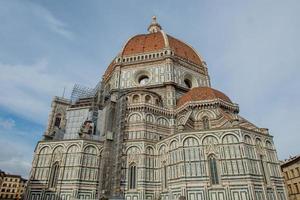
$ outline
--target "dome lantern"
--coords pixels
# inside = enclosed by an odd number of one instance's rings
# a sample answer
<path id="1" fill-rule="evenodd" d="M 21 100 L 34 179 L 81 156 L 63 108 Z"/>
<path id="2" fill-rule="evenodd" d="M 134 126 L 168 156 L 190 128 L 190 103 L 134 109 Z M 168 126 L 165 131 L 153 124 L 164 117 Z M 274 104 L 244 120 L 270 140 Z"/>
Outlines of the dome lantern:
<path id="1" fill-rule="evenodd" d="M 149 33 L 155 33 L 161 30 L 163 28 L 160 26 L 161 25 L 157 23 L 157 19 L 156 16 L 153 16 L 152 19 L 152 21 L 148 28 Z"/>

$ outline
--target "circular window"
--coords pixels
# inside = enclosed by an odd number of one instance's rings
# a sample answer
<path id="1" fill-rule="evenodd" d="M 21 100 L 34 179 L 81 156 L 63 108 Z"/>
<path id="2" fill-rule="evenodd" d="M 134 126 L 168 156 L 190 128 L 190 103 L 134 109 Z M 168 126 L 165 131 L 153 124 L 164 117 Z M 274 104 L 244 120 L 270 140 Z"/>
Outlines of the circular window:
<path id="1" fill-rule="evenodd" d="M 187 88 L 191 88 L 192 87 L 192 83 L 189 79 L 185 79 L 184 82 Z"/>
<path id="2" fill-rule="evenodd" d="M 149 81 L 149 77 L 146 75 L 141 75 L 138 79 L 138 83 L 141 85 L 146 85 Z"/>

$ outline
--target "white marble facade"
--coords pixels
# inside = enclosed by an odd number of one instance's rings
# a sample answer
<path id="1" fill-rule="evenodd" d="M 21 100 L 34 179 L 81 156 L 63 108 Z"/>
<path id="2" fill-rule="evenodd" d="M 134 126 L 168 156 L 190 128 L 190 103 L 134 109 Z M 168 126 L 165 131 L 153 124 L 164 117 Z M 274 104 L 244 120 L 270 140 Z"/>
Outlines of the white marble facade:
<path id="1" fill-rule="evenodd" d="M 120 53 L 114 60 L 103 77 L 102 83 L 93 96 L 83 98 L 73 102 L 67 99 L 54 98 L 47 128 L 43 139 L 36 146 L 26 198 L 32 200 L 110 199 L 143 200 L 248 200 L 287 200 L 273 138 L 266 129 L 257 127 L 239 115 L 239 107 L 224 94 L 211 88 L 206 64 L 200 56 L 201 63 L 193 63 L 188 53 L 195 50 L 177 40 L 178 48 L 182 47 L 185 54 L 180 54 L 178 49 L 171 47 L 172 41 L 155 21 L 149 26 L 150 33 L 146 36 L 150 38 L 152 34 L 162 34 L 166 46 L 162 49 L 141 53 L 125 54 L 126 45 L 136 37 L 130 39 Z"/>

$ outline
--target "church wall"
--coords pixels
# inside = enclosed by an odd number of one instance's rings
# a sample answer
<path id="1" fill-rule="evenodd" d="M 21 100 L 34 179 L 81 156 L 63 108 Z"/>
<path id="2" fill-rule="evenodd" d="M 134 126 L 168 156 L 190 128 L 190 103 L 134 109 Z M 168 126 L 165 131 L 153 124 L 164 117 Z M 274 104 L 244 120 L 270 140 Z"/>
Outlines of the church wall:
<path id="1" fill-rule="evenodd" d="M 277 155 L 272 138 L 266 130 L 257 127 L 238 115 L 239 107 L 227 99 L 226 95 L 208 88 L 200 88 L 203 95 L 198 99 L 196 90 L 189 91 L 192 87 L 211 86 L 205 62 L 191 47 L 179 41 L 169 46 L 167 36 L 163 33 L 165 47 L 154 52 L 127 54 L 120 53 L 111 64 L 94 97 L 83 97 L 74 102 L 59 98 L 55 98 L 52 105 L 46 136 L 36 147 L 28 188 L 27 199 L 41 200 L 68 199 L 96 199 L 103 195 L 107 197 L 117 196 L 129 200 L 173 200 L 184 197 L 189 200 L 285 200 L 285 192 L 279 166 Z M 176 101 L 185 93 L 184 106 L 177 107 Z M 58 127 L 54 127 L 57 116 L 62 117 Z M 142 45 L 139 41 L 135 45 Z"/>
<path id="2" fill-rule="evenodd" d="M 247 132 L 237 129 L 223 129 L 225 130 L 182 133 L 171 136 L 155 144 L 135 141 L 127 142 L 126 145 L 128 150 L 127 154 L 126 180 L 129 180 L 128 173 L 128 168 L 131 162 L 136 163 L 138 171 L 137 190 L 128 190 L 128 181 L 125 185 L 126 199 L 134 199 L 135 196 L 146 195 L 155 197 L 161 195 L 163 199 L 175 199 L 182 195 L 186 195 L 190 199 L 238 199 L 271 199 L 276 195 L 278 199 L 284 200 L 284 191 L 281 179 L 281 174 L 276 171 L 279 165 L 276 159 L 276 154 L 270 144 L 273 144 L 271 135 L 263 135 L 259 133 Z M 217 158 L 218 174 L 221 183 L 213 186 L 210 179 L 208 162 L 207 157 L 211 154 L 215 154 Z M 263 161 L 266 172 L 266 183 L 264 180 L 261 167 L 258 157 L 260 151 L 265 152 L 268 157 Z M 250 133 L 250 138 L 253 142 L 258 138 L 267 142 L 259 148 L 253 143 L 250 148 L 247 140 Z M 163 186 L 164 182 L 163 171 L 164 162 L 167 166 L 166 176 L 167 186 Z M 147 169 L 150 161 L 153 167 L 152 173 Z M 146 150 L 150 147 L 153 151 Z M 273 162 L 271 166 L 269 162 Z M 150 177 L 147 173 L 151 173 Z M 144 194 L 140 194 L 142 190 Z"/>
<path id="3" fill-rule="evenodd" d="M 102 144 L 94 141 L 80 140 L 66 140 L 63 142 L 40 142 L 36 148 L 31 173 L 30 172 L 31 182 L 27 194 L 29 199 L 50 199 L 48 200 L 54 199 L 58 196 L 63 199 L 67 199 L 83 197 L 86 199 L 92 198 L 96 198 L 96 194 L 98 183 L 99 170 L 101 159 Z M 59 171 L 57 181 L 55 187 L 50 187 L 51 174 L 53 169 L 52 167 L 55 162 L 59 162 Z"/>

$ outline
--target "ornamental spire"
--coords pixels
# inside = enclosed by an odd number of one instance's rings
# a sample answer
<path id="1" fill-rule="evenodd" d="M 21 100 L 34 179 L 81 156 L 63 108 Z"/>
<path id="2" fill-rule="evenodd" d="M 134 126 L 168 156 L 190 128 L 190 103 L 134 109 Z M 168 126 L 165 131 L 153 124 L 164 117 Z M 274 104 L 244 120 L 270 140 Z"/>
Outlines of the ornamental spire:
<path id="1" fill-rule="evenodd" d="M 148 31 L 151 33 L 155 33 L 161 30 L 163 28 L 160 26 L 161 25 L 157 23 L 157 19 L 156 16 L 153 16 L 152 19 L 152 21 L 148 28 Z"/>

